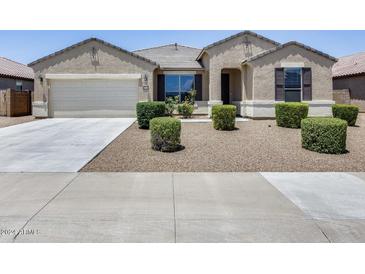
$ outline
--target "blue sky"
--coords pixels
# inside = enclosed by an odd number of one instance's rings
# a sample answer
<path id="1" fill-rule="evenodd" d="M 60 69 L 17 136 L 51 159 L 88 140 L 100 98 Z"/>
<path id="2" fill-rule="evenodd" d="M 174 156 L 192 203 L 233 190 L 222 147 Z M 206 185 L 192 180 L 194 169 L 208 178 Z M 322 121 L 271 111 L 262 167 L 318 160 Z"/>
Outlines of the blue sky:
<path id="1" fill-rule="evenodd" d="M 118 46 L 128 50 L 133 50 L 166 44 L 175 43 L 201 48 L 216 41 L 227 37 L 238 32 L 230 30 L 224 31 L 135 31 L 91 31 L 0 31 L 0 55 L 19 62 L 27 64 L 39 58 L 71 45 L 85 39 L 92 37 L 96 37 L 107 41 Z M 365 31 L 254 31 L 258 33 L 281 43 L 295 40 L 337 57 L 348 55 L 357 52 L 365 51 Z"/>

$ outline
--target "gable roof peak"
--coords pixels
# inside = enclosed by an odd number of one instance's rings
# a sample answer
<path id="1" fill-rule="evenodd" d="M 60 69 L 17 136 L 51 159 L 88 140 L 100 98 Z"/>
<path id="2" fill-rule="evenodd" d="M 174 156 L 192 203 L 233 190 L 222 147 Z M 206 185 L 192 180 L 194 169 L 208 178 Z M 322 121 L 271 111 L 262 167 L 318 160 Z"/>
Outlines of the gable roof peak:
<path id="1" fill-rule="evenodd" d="M 147 58 L 141 56 L 132 52 L 117 46 L 98 38 L 94 37 L 89 38 L 77 43 L 58 51 L 36 60 L 28 64 L 28 66 L 32 66 L 36 64 L 46 60 L 52 57 L 56 56 L 73 49 L 80 46 L 84 45 L 92 41 L 95 41 L 100 43 L 104 45 L 115 49 L 122 52 L 130 55 L 144 61 L 152 64 L 158 66 L 158 64 L 151 60 Z"/>
<path id="2" fill-rule="evenodd" d="M 293 46 L 292 45 L 300 47 L 317 54 L 329 59 L 335 62 L 337 61 L 337 58 L 334 57 L 321 51 L 315 49 L 311 47 L 296 41 L 290 41 L 288 42 L 283 44 L 276 47 L 262 52 L 258 54 L 246 59 L 242 61 L 242 63 L 246 63 L 260 58 L 272 53 L 289 46 Z"/>
<path id="3" fill-rule="evenodd" d="M 243 36 L 248 35 L 258 38 L 267 42 L 271 43 L 275 46 L 279 46 L 280 44 L 280 43 L 265 37 L 252 31 L 246 30 L 244 31 L 242 31 L 223 39 L 208 45 L 209 46 L 204 47 L 198 56 L 197 59 L 198 61 L 202 56 L 203 54 L 206 50 L 236 38 L 239 37 Z"/>

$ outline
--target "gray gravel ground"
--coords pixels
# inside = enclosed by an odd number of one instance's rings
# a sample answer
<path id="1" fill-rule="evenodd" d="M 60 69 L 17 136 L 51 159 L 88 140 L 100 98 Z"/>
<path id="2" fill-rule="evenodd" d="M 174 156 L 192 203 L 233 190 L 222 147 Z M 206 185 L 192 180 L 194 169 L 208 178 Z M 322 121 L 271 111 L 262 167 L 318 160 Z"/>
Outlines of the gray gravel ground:
<path id="1" fill-rule="evenodd" d="M 150 148 L 150 131 L 139 129 L 136 123 L 118 137 L 92 161 L 81 170 L 90 172 L 95 171 L 131 171 L 146 172 L 173 171 L 177 172 L 230 171 L 343 171 L 365 171 L 365 114 L 360 114 L 358 120 L 357 127 L 348 127 L 347 144 L 348 153 L 340 155 L 333 155 L 321 154 L 303 149 L 301 145 L 300 129 L 290 129 L 277 127 L 274 120 L 254 120 L 236 123 L 237 130 L 229 132 L 215 131 L 210 123 L 182 123 L 182 144 L 186 149 L 173 153 L 165 153 L 154 151 Z"/>
<path id="2" fill-rule="evenodd" d="M 0 116 L 0 128 L 9 126 L 24 123 L 29 122 L 34 120 L 35 119 L 33 116 L 29 116 L 13 117 L 8 117 Z"/>

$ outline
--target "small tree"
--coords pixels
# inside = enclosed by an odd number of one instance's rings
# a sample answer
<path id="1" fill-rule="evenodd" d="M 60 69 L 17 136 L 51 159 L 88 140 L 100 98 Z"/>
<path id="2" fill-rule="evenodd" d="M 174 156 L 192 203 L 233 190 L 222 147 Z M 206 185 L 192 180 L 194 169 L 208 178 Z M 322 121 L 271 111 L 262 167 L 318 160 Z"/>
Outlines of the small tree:
<path id="1" fill-rule="evenodd" d="M 178 96 L 174 96 L 172 97 L 167 97 L 165 100 L 165 105 L 166 113 L 168 116 L 172 116 L 174 111 L 177 109 L 177 105 L 179 101 L 179 97 Z"/>

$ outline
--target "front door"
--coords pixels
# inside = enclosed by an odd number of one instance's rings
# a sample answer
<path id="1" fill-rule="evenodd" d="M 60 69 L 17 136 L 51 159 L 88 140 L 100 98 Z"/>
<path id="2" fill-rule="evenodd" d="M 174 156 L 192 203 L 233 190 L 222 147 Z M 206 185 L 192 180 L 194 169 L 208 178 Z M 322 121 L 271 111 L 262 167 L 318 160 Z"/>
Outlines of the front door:
<path id="1" fill-rule="evenodd" d="M 221 76 L 221 99 L 223 102 L 223 104 L 229 104 L 230 102 L 229 89 L 230 91 L 229 82 L 229 74 L 227 73 L 222 73 Z"/>

